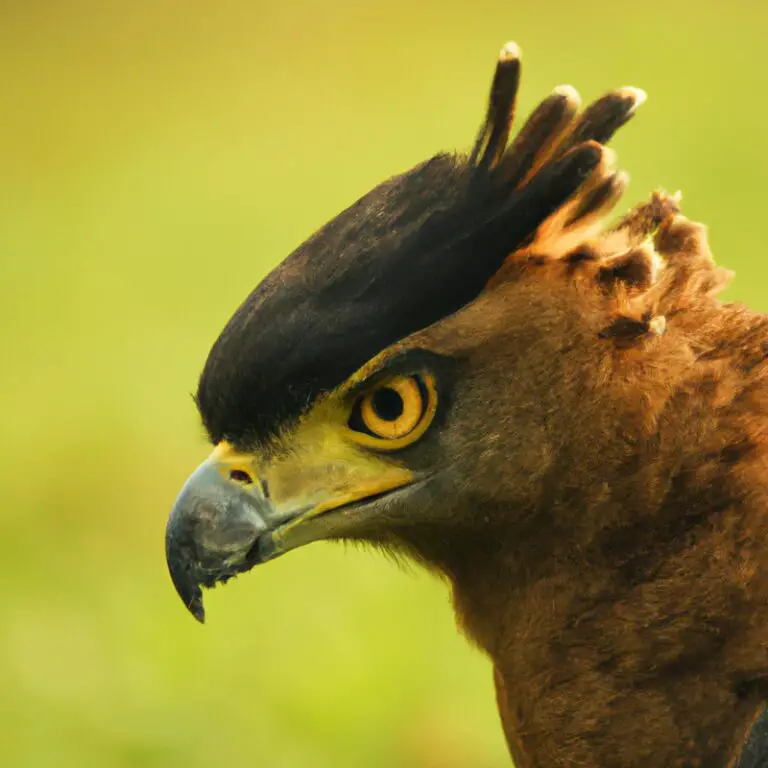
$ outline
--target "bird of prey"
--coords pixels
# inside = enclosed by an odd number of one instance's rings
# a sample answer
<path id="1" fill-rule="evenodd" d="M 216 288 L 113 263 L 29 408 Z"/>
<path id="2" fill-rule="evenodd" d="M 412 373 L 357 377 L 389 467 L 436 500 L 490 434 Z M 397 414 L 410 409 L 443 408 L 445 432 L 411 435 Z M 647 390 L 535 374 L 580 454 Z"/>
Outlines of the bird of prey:
<path id="1" fill-rule="evenodd" d="M 612 224 L 607 222 L 627 183 L 604 144 L 635 112 L 644 95 L 631 87 L 610 92 L 582 110 L 573 87 L 555 88 L 510 140 L 520 73 L 519 48 L 508 43 L 498 58 L 485 120 L 469 155 L 441 154 L 379 185 L 309 238 L 247 297 L 214 343 L 200 378 L 196 401 L 214 451 L 184 485 L 167 523 L 166 550 L 171 577 L 188 610 L 203 621 L 202 590 L 320 538 L 364 541 L 405 555 L 447 577 L 459 626 L 492 660 L 502 726 L 517 768 L 550 768 L 555 766 L 749 768 L 768 764 L 768 345 L 768 316 L 716 297 L 731 275 L 713 263 L 704 228 L 681 215 L 678 197 L 659 192 Z"/>

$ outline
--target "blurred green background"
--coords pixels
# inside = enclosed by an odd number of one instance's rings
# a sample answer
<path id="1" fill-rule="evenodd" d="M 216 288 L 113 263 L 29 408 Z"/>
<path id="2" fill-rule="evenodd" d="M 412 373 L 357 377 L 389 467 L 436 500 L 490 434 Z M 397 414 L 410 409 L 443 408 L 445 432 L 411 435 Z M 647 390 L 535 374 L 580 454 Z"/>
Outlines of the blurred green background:
<path id="1" fill-rule="evenodd" d="M 648 90 L 650 101 L 614 144 L 633 179 L 626 205 L 658 186 L 683 190 L 685 212 L 709 224 L 716 257 L 739 273 L 729 295 L 768 309 L 763 288 L 766 279 L 763 144 L 768 128 L 765 53 L 768 5 L 757 2 L 500 2 L 264 2 L 240 0 L 4 0 L 0 5 L 0 411 L 2 503 L 0 522 L 0 765 L 65 767 L 198 766 L 485 768 L 508 765 L 486 661 L 455 631 L 446 587 L 419 571 L 406 572 L 373 553 L 319 543 L 262 568 L 208 597 L 209 625 L 201 628 L 185 613 L 167 577 L 162 547 L 165 517 L 185 477 L 207 452 L 190 395 L 209 347 L 236 305 L 263 275 L 313 230 L 380 180 L 443 148 L 467 148 L 480 120 L 497 49 L 511 37 L 525 50 L 522 104 L 525 111 L 560 82 L 573 82 L 587 99 L 611 87 L 632 83 Z"/>

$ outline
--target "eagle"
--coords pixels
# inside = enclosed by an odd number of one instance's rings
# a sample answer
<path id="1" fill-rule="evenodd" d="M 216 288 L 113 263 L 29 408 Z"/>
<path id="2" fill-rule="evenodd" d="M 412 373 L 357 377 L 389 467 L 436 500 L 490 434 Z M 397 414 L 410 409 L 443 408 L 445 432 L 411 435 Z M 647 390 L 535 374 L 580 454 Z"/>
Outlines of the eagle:
<path id="1" fill-rule="evenodd" d="M 497 58 L 485 119 L 469 154 L 442 153 L 380 184 L 310 237 L 263 280 L 235 312 L 208 354 L 195 399 L 213 451 L 183 486 L 167 522 L 166 553 L 171 579 L 188 610 L 203 622 L 202 591 L 299 547 L 321 539 L 365 542 L 407 557 L 446 577 L 459 627 L 492 661 L 498 707 L 511 756 L 518 768 L 591 767 L 756 768 L 768 760 L 768 316 L 717 297 L 732 275 L 714 263 L 704 227 L 680 213 L 680 197 L 659 191 L 621 217 L 611 217 L 629 179 L 605 145 L 645 99 L 642 90 L 627 87 L 609 92 L 583 109 L 575 89 L 561 85 L 538 105 L 511 139 L 521 67 L 520 49 L 509 42 Z"/>

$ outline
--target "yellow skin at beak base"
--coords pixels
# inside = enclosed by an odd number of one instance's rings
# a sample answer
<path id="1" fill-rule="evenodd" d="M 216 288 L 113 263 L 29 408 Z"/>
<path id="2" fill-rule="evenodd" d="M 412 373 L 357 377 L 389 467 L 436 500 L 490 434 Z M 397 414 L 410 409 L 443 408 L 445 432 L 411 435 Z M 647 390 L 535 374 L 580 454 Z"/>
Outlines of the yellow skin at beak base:
<path id="1" fill-rule="evenodd" d="M 317 526 L 319 535 L 313 535 L 311 539 L 322 538 L 322 529 L 327 528 L 327 533 L 343 533 L 342 515 L 328 515 L 327 513 L 412 484 L 418 477 L 390 455 L 376 453 L 355 443 L 350 437 L 346 421 L 338 416 L 341 409 L 338 404 L 327 401 L 310 412 L 293 430 L 278 437 L 276 441 L 261 451 L 242 453 L 226 442 L 218 443 L 209 459 L 225 477 L 231 478 L 233 472 L 243 472 L 252 480 L 254 492 L 264 494 L 274 508 L 276 520 L 286 520 L 270 533 L 277 552 L 286 551 L 302 544 L 307 524 L 322 516 L 328 516 L 328 525 Z"/>

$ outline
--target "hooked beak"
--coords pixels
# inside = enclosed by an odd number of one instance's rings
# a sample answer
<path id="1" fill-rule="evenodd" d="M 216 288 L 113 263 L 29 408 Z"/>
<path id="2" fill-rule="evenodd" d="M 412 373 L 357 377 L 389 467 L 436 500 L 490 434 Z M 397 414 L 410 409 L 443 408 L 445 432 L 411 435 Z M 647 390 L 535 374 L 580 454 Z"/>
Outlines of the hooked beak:
<path id="1" fill-rule="evenodd" d="M 249 569 L 259 562 L 259 535 L 269 528 L 273 511 L 263 495 L 250 493 L 243 487 L 228 480 L 212 460 L 208 459 L 189 477 L 176 501 L 166 526 L 166 554 L 169 571 L 175 588 L 187 608 L 202 624 L 204 617 L 201 586 L 211 587 Z"/>
<path id="2" fill-rule="evenodd" d="M 205 617 L 201 587 L 210 588 L 292 549 L 316 540 L 346 535 L 370 517 L 370 509 L 378 500 L 415 485 L 416 476 L 404 467 L 383 463 L 371 456 L 342 453 L 329 461 L 327 444 L 297 460 L 266 463 L 258 457 L 239 455 L 223 442 L 188 479 L 175 502 L 166 526 L 166 557 L 172 581 L 187 609 L 202 623 Z"/>

